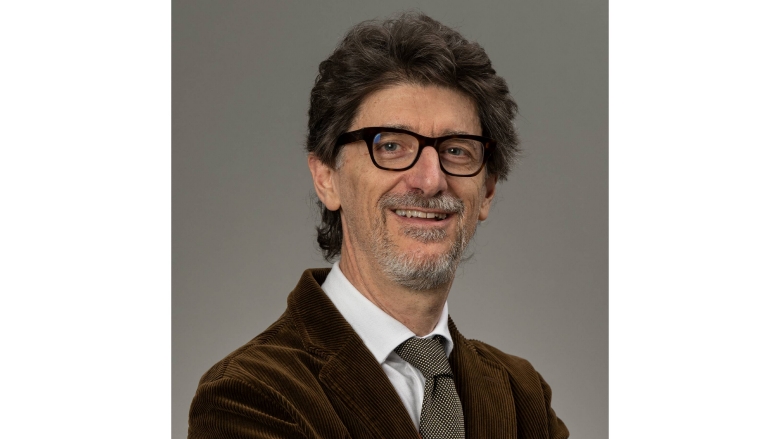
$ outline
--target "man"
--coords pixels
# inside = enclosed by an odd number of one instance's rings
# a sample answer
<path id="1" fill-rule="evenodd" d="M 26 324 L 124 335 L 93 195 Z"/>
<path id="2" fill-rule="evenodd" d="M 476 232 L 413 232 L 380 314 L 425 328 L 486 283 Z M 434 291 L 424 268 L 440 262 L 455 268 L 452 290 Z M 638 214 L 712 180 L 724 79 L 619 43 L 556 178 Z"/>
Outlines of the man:
<path id="1" fill-rule="evenodd" d="M 483 48 L 425 15 L 409 14 L 383 22 L 364 22 L 353 28 L 321 67 L 312 93 L 309 113 L 308 162 L 322 213 L 318 241 L 327 260 L 341 256 L 331 269 L 306 270 L 288 299 L 288 310 L 270 328 L 214 366 L 202 378 L 190 410 L 190 438 L 418 438 L 566 438 L 569 433 L 550 406 L 551 389 L 528 362 L 462 336 L 448 318 L 447 299 L 459 261 L 479 221 L 487 218 L 498 180 L 505 179 L 518 148 L 512 121 L 517 110 L 504 80 L 496 75 Z"/>

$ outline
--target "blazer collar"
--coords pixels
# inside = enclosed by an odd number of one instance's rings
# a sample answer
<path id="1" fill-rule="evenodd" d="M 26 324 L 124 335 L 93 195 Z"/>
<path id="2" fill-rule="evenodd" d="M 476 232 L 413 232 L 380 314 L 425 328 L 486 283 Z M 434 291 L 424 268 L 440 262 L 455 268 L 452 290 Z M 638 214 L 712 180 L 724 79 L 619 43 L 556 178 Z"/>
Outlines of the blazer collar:
<path id="1" fill-rule="evenodd" d="M 342 349 L 356 334 L 348 323 L 321 289 L 321 285 L 325 280 L 330 270 L 328 267 L 319 269 L 309 269 L 304 272 L 295 288 L 288 297 L 288 310 L 297 330 L 301 335 L 305 348 L 309 351 L 321 357 L 329 358 Z"/>

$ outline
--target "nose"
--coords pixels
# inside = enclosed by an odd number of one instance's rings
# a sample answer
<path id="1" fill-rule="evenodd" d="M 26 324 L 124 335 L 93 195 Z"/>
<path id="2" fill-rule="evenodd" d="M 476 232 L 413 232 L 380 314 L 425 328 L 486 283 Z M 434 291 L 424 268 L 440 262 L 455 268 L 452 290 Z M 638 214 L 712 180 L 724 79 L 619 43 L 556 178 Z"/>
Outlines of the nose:
<path id="1" fill-rule="evenodd" d="M 446 176 L 441 169 L 437 150 L 433 147 L 430 148 L 424 147 L 419 158 L 412 168 L 405 172 L 406 181 L 412 190 L 421 190 L 424 196 L 434 196 L 439 193 L 444 192 L 447 188 L 447 183 Z"/>

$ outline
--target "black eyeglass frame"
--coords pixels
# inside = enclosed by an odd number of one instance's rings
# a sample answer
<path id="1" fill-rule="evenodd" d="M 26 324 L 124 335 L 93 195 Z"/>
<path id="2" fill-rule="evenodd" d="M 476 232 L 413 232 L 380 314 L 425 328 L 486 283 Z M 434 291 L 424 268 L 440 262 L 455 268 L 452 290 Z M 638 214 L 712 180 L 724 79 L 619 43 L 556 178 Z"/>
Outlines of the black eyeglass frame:
<path id="1" fill-rule="evenodd" d="M 424 148 L 431 145 L 435 150 L 439 144 L 444 141 L 455 138 L 459 138 L 478 141 L 482 143 L 484 150 L 482 162 L 480 166 L 474 173 L 468 174 L 454 174 L 448 171 L 443 166 L 439 155 L 439 160 L 440 168 L 445 174 L 460 177 L 471 177 L 479 174 L 487 162 L 488 158 L 496 146 L 496 141 L 492 139 L 475 135 L 461 134 L 455 134 L 432 138 L 428 137 L 406 130 L 398 128 L 380 127 L 365 127 L 360 129 L 342 134 L 337 138 L 336 147 L 362 140 L 367 146 L 373 164 L 378 168 L 384 170 L 401 172 L 412 168 L 416 163 L 421 155 Z M 389 132 L 406 134 L 416 138 L 419 144 L 417 155 L 409 166 L 399 169 L 387 168 L 379 165 L 375 160 L 372 146 L 374 137 L 378 134 L 383 132 Z"/>

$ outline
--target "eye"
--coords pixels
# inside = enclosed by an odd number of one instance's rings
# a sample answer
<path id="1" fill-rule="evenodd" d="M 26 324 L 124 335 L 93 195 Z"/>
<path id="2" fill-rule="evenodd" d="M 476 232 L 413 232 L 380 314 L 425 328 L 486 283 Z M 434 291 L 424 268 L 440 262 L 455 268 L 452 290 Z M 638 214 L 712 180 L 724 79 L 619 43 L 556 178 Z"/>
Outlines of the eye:
<path id="1" fill-rule="evenodd" d="M 448 160 L 454 162 L 463 163 L 467 161 L 479 161 L 482 145 L 478 142 L 469 139 L 457 138 L 451 138 L 443 142 L 439 147 L 439 153 L 442 160 Z"/>
<path id="2" fill-rule="evenodd" d="M 390 142 L 380 144 L 379 149 L 385 152 L 393 152 L 398 151 L 401 147 L 398 143 Z"/>

